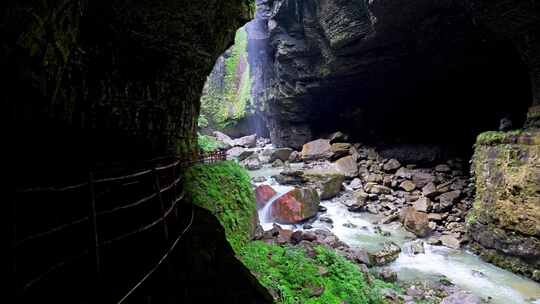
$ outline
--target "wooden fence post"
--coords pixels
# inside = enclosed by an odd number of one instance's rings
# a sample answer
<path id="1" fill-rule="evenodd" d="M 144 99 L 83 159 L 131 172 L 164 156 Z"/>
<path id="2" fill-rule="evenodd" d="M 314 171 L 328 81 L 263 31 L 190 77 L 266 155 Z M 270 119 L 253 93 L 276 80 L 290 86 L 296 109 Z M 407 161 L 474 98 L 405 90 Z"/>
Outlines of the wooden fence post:
<path id="1" fill-rule="evenodd" d="M 90 236 L 89 253 L 94 262 L 96 274 L 95 280 L 96 284 L 95 288 L 99 290 L 94 297 L 99 298 L 101 284 L 101 263 L 99 243 L 97 226 L 96 205 L 96 199 L 94 183 L 94 177 L 92 171 L 89 171 L 89 177 L 88 182 L 90 199 L 89 202 L 89 216 Z"/>
<path id="2" fill-rule="evenodd" d="M 157 196 L 160 204 L 161 212 L 163 219 L 162 221 L 163 225 L 163 231 L 166 243 L 168 244 L 169 238 L 169 234 L 168 230 L 166 214 L 165 207 L 162 195 L 161 190 L 158 173 L 155 167 L 152 170 L 154 177 L 154 185 L 156 193 Z"/>

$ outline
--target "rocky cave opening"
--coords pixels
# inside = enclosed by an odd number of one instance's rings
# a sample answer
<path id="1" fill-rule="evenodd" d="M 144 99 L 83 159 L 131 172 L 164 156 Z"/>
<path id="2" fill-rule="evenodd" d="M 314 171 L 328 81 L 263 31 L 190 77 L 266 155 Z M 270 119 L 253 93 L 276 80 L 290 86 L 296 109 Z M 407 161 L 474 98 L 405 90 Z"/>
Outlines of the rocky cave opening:
<path id="1" fill-rule="evenodd" d="M 470 158 L 472 151 L 472 146 L 477 135 L 485 131 L 498 129 L 502 118 L 510 118 L 514 130 L 523 126 L 531 99 L 531 89 L 527 68 L 513 46 L 503 41 L 484 41 L 474 44 L 460 45 L 446 53 L 437 54 L 437 57 L 417 57 L 401 63 L 398 67 L 391 64 L 382 70 L 370 71 L 370 80 L 360 79 L 342 87 L 338 84 L 331 89 L 320 92 L 312 103 L 310 127 L 315 136 L 322 136 L 336 130 L 341 130 L 351 135 L 355 140 L 385 146 L 385 147 L 406 144 L 436 145 L 445 153 Z"/>

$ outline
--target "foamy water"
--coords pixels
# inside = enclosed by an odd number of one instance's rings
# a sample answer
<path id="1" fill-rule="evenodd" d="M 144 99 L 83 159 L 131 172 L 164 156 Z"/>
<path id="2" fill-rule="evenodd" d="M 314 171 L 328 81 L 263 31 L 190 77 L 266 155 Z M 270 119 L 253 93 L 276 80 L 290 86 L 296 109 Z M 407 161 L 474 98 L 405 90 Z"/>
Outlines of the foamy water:
<path id="1" fill-rule="evenodd" d="M 475 255 L 462 250 L 455 250 L 440 246 L 432 246 L 425 244 L 425 253 L 412 255 L 402 252 L 396 261 L 388 266 L 398 273 L 398 278 L 405 281 L 414 280 L 437 280 L 442 276 L 448 278 L 452 283 L 485 299 L 492 297 L 490 304 L 520 304 L 529 303 L 540 304 L 540 284 L 526 278 L 522 277 L 483 261 Z M 389 232 L 391 236 L 384 236 L 376 231 L 376 223 L 379 217 L 368 213 L 355 213 L 348 211 L 346 207 L 339 202 L 324 201 L 320 204 L 327 208 L 327 212 L 321 215 L 332 219 L 333 223 L 329 224 L 318 220 L 311 225 L 315 228 L 328 229 L 351 247 L 373 250 L 380 249 L 385 241 L 392 241 L 402 246 L 416 237 L 404 230 L 398 222 L 379 226 L 383 232 Z M 265 230 L 271 229 L 273 224 L 270 215 L 271 202 L 258 212 Z M 270 184 L 278 193 L 272 200 L 272 202 L 291 189 L 292 187 L 278 185 L 270 178 L 265 184 Z M 272 168 L 265 168 L 252 172 L 253 176 L 268 176 L 280 173 L 280 169 Z M 302 225 L 280 225 L 284 228 L 296 230 L 302 229 Z"/>

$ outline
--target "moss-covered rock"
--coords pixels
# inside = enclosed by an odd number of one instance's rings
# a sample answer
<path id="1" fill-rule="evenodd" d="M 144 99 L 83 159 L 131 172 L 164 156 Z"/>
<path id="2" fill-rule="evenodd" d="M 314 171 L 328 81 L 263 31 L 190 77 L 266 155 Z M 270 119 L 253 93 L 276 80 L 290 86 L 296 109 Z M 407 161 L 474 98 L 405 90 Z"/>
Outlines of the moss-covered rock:
<path id="1" fill-rule="evenodd" d="M 356 304 L 366 304 L 385 303 L 380 291 L 385 288 L 393 288 L 393 285 L 377 280 L 370 281 L 360 270 L 356 265 L 337 254 L 334 250 L 321 246 L 314 247 L 311 251 L 300 247 L 282 247 L 278 245 L 271 245 L 259 241 L 251 243 L 242 250 L 241 259 L 245 264 L 257 277 L 264 286 L 272 291 L 276 303 L 335 304 L 345 303 Z"/>
<path id="2" fill-rule="evenodd" d="M 224 228 L 227 238 L 235 250 L 239 249 L 253 236 L 258 220 L 256 208 L 255 196 L 247 172 L 243 168 L 233 161 L 226 161 L 221 163 L 211 164 L 199 164 L 189 168 L 185 175 L 185 189 L 195 204 L 209 210 L 217 217 Z"/>
<path id="3" fill-rule="evenodd" d="M 510 132 L 487 132 L 480 135 L 475 146 L 473 169 L 475 173 L 477 194 L 475 201 L 467 219 L 469 233 L 473 242 L 473 248 L 477 249 L 483 258 L 500 266 L 536 279 L 540 266 L 540 131 L 514 131 Z"/>

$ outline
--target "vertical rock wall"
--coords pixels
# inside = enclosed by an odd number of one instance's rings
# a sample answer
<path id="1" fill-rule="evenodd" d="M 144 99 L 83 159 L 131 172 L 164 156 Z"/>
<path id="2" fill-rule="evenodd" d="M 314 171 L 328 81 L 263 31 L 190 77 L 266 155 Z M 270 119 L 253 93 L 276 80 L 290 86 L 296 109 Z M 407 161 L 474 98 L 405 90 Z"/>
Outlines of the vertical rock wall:
<path id="1" fill-rule="evenodd" d="M 499 266 L 532 278 L 540 282 L 540 131 L 515 131 L 506 133 L 500 132 L 487 132 L 479 135 L 475 148 L 473 168 L 475 173 L 476 185 L 476 199 L 467 219 L 469 235 L 473 242 L 472 247 L 479 253 L 482 258 Z"/>
<path id="2" fill-rule="evenodd" d="M 2 10 L 2 41 L 1 56 L 3 78 L 7 80 L 4 92 L 9 109 L 2 112 L 10 119 L 17 162 L 22 164 L 19 171 L 36 173 L 17 176 L 17 183 L 37 183 L 45 179 L 51 183 L 64 177 L 80 175 L 91 164 L 122 160 L 136 161 L 161 156 L 175 154 L 191 157 L 196 151 L 196 124 L 199 111 L 199 99 L 205 79 L 217 57 L 232 43 L 235 31 L 248 20 L 251 15 L 249 1 L 239 0 L 192 1 L 184 0 L 135 1 L 125 0 L 106 1 L 48 0 L 44 1 L 7 1 Z"/>

